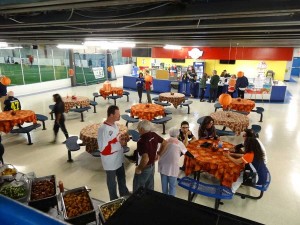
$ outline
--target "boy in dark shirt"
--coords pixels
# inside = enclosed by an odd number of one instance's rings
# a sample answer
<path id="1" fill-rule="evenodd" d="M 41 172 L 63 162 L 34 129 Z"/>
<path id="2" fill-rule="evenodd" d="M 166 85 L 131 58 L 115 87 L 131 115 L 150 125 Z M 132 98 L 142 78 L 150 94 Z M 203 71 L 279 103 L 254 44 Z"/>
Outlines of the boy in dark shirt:
<path id="1" fill-rule="evenodd" d="M 8 100 L 7 98 L 4 102 L 5 107 L 4 105 L 4 111 L 8 111 L 12 110 L 14 111 L 21 110 L 21 104 L 19 100 L 15 97 L 14 96 L 14 92 L 10 91 L 8 93 Z"/>

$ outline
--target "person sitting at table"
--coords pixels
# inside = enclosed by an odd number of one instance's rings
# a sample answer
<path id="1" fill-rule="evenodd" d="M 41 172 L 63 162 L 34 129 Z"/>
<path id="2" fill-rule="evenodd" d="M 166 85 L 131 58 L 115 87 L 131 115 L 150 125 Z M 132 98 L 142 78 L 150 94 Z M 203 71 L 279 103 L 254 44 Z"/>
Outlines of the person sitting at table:
<path id="1" fill-rule="evenodd" d="M 210 116 L 206 116 L 203 121 L 199 127 L 198 132 L 198 139 L 216 139 L 219 137 L 216 134 L 216 130 L 214 125 L 214 121 L 212 117 Z"/>
<path id="2" fill-rule="evenodd" d="M 170 138 L 166 140 L 167 144 L 165 150 L 161 152 L 159 156 L 158 167 L 158 171 L 161 175 L 161 177 L 162 193 L 174 196 L 176 195 L 177 178 L 179 173 L 178 161 L 179 162 L 180 155 L 183 154 L 193 158 L 195 157 L 189 152 L 187 150 L 184 144 L 176 138 L 179 136 L 180 129 L 179 131 L 178 129 L 174 127 L 169 130 L 169 132 Z"/>
<path id="3" fill-rule="evenodd" d="M 69 135 L 67 130 L 65 126 L 65 119 L 64 114 L 65 106 L 63 101 L 60 95 L 58 94 L 54 94 L 53 96 L 53 100 L 55 103 L 53 110 L 55 117 L 54 125 L 53 129 L 54 133 L 54 138 L 52 142 L 50 143 L 56 143 L 58 131 L 59 131 L 59 127 L 62 130 L 67 140 L 69 137 Z M 66 141 L 62 142 L 65 143 L 65 142 Z"/>
<path id="4" fill-rule="evenodd" d="M 239 154 L 243 154 L 245 153 L 243 149 L 242 149 L 247 138 L 256 138 L 259 143 L 262 150 L 264 154 L 264 161 L 266 165 L 267 163 L 267 159 L 266 150 L 264 146 L 261 141 L 257 138 L 253 130 L 251 129 L 245 129 L 243 135 L 242 133 L 243 140 L 244 138 L 244 143 L 239 144 L 230 149 L 230 152 Z"/>
<path id="5" fill-rule="evenodd" d="M 139 77 L 137 79 L 136 77 L 136 82 L 137 90 L 139 98 L 139 103 L 143 102 L 142 101 L 142 95 L 145 82 L 144 78 L 143 77 L 143 73 L 139 73 Z"/>
<path id="6" fill-rule="evenodd" d="M 256 138 L 251 137 L 246 139 L 245 143 L 245 154 L 243 154 L 239 157 L 234 153 L 224 152 L 223 154 L 229 159 L 233 162 L 237 164 L 244 164 L 245 166 L 245 170 L 240 173 L 240 177 L 237 180 L 237 181 L 232 184 L 232 192 L 235 193 L 236 191 L 245 180 L 244 179 L 244 175 L 245 171 L 250 171 L 253 173 L 257 173 L 256 181 L 256 185 L 263 185 L 266 183 L 267 179 L 267 171 L 268 171 L 265 163 L 264 162 L 264 154 L 261 148 L 259 143 Z"/>
<path id="7" fill-rule="evenodd" d="M 6 111 L 15 110 L 13 111 L 21 110 L 21 104 L 19 100 L 15 96 L 14 98 L 14 93 L 13 91 L 9 91 L 8 93 L 8 97 L 4 102 L 4 111 Z"/>

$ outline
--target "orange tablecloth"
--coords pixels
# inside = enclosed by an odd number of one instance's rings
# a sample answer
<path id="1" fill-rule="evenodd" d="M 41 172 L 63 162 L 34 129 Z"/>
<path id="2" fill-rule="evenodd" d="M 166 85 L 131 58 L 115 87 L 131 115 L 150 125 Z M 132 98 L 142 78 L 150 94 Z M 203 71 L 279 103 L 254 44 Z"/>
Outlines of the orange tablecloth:
<path id="1" fill-rule="evenodd" d="M 228 111 L 218 111 L 216 112 L 211 114 L 211 116 L 214 120 L 214 124 L 217 125 L 222 125 L 228 127 L 238 135 L 243 131 L 249 126 L 249 118 L 246 116 L 242 114 Z"/>
<path id="2" fill-rule="evenodd" d="M 174 93 L 174 95 L 170 95 L 172 94 L 169 92 L 165 92 L 167 93 L 161 93 L 159 96 L 159 101 L 165 101 L 169 102 L 173 104 L 175 108 L 183 102 L 185 101 L 185 95 L 181 93 Z"/>
<path id="3" fill-rule="evenodd" d="M 240 175 L 240 173 L 243 169 L 243 165 L 238 165 L 229 160 L 227 157 L 223 156 L 223 149 L 220 149 L 214 153 L 210 148 L 206 148 L 199 146 L 205 142 L 215 143 L 213 140 L 198 140 L 191 143 L 187 146 L 188 151 L 189 151 L 193 154 L 195 158 L 186 157 L 185 164 L 185 174 L 188 175 L 196 171 L 205 171 L 211 174 L 215 177 L 220 180 L 221 184 L 224 186 L 231 187 L 233 182 L 235 182 Z M 229 148 L 234 146 L 227 142 L 223 142 L 223 148 Z M 216 144 L 219 141 L 215 141 Z"/>
<path id="4" fill-rule="evenodd" d="M 90 101 L 88 97 L 78 96 L 76 96 L 76 99 L 72 99 L 72 97 L 63 97 L 62 99 L 65 105 L 65 110 L 66 114 L 71 108 L 78 106 L 79 107 L 88 107 L 90 105 Z"/>
<path id="5" fill-rule="evenodd" d="M 139 103 L 141 104 L 138 104 L 131 106 L 131 115 L 132 117 L 136 116 L 140 119 L 143 119 L 151 121 L 153 119 L 158 116 L 165 116 L 165 114 L 164 107 L 156 104 L 145 104 Z"/>
<path id="6" fill-rule="evenodd" d="M 123 94 L 123 88 L 115 87 L 110 87 L 112 88 L 109 91 L 105 91 L 104 88 L 101 88 L 99 92 L 101 96 L 105 99 L 106 99 L 106 97 L 112 94 L 117 94 L 115 95 L 122 96 Z"/>
<path id="7" fill-rule="evenodd" d="M 0 131 L 7 133 L 9 133 L 13 128 L 15 126 L 19 124 L 21 125 L 22 124 L 25 122 L 30 122 L 37 123 L 37 121 L 36 116 L 34 112 L 30 110 L 18 110 L 14 112 L 16 112 L 16 115 L 11 115 L 11 111 L 7 111 L 3 112 L 0 113 Z"/>
<path id="8" fill-rule="evenodd" d="M 251 111 L 255 106 L 255 102 L 251 100 L 245 99 L 234 98 L 229 106 L 225 107 L 222 108 L 227 109 L 229 109 L 228 108 L 233 110 L 245 112 L 251 112 Z"/>
<path id="9" fill-rule="evenodd" d="M 102 123 L 97 123 L 99 124 L 95 124 L 89 125 L 83 128 L 80 132 L 80 138 L 82 141 L 85 146 L 86 144 L 86 151 L 90 153 L 98 149 L 98 141 L 97 143 L 98 130 Z M 121 133 L 125 133 L 127 132 L 127 128 L 126 126 L 121 124 L 117 124 Z"/>

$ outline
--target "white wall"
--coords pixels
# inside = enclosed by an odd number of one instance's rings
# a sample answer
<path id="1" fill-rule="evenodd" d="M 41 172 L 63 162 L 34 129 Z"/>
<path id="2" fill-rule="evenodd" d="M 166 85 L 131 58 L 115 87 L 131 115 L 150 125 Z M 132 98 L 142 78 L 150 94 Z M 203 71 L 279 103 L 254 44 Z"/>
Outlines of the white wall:
<path id="1" fill-rule="evenodd" d="M 123 65 L 118 65 L 114 66 L 115 71 L 116 75 L 116 78 L 119 78 L 125 76 L 123 75 L 128 75 L 132 74 L 132 69 L 133 65 L 131 64 L 127 64 Z M 114 77 L 114 73 L 113 71 L 113 76 L 111 77 Z"/>
<path id="2" fill-rule="evenodd" d="M 65 79 L 63 79 L 54 81 L 50 81 L 39 83 L 23 85 L 14 86 L 10 86 L 8 87 L 8 91 L 14 91 L 15 96 L 18 97 L 23 95 L 27 95 L 31 94 L 40 93 L 46 91 L 54 90 L 56 89 L 70 87 L 71 85 L 71 79 L 69 78 Z"/>

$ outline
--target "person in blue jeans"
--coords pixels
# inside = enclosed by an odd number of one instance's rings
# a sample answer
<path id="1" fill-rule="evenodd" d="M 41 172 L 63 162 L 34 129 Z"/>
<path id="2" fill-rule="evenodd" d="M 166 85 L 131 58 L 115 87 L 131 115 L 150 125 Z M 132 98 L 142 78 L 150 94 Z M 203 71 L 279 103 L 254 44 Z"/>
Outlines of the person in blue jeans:
<path id="1" fill-rule="evenodd" d="M 139 73 L 139 77 L 137 79 L 136 77 L 136 82 L 137 90 L 139 98 L 139 103 L 143 102 L 142 101 L 142 95 L 144 87 L 145 81 L 143 77 L 143 73 Z"/>
<path id="2" fill-rule="evenodd" d="M 187 85 L 189 80 L 188 74 L 186 73 L 184 73 L 182 77 L 182 93 L 186 93 L 187 89 Z"/>
<path id="3" fill-rule="evenodd" d="M 174 127 L 169 130 L 170 139 L 167 139 L 167 146 L 164 151 L 160 153 L 160 155 L 158 165 L 158 171 L 161 175 L 162 193 L 174 196 L 176 195 L 177 178 L 179 173 L 179 166 L 178 164 L 181 153 L 184 154 L 188 155 L 187 153 L 189 153 L 189 157 L 190 156 L 193 157 L 187 150 L 185 146 L 181 141 L 177 139 L 177 136 L 179 136 L 179 129 L 175 127 Z"/>
<path id="4" fill-rule="evenodd" d="M 160 152 L 163 152 L 167 144 L 165 140 L 154 132 L 151 132 L 151 122 L 147 120 L 143 120 L 139 122 L 139 123 L 137 128 L 141 136 L 137 143 L 138 160 L 139 162 L 136 168 L 135 167 L 135 172 L 133 182 L 133 192 L 135 192 L 141 187 L 148 188 L 146 189 L 154 190 L 154 182 L 155 162 L 157 159 L 157 154 L 160 154 Z M 161 143 L 158 153 L 157 151 L 159 142 Z"/>

